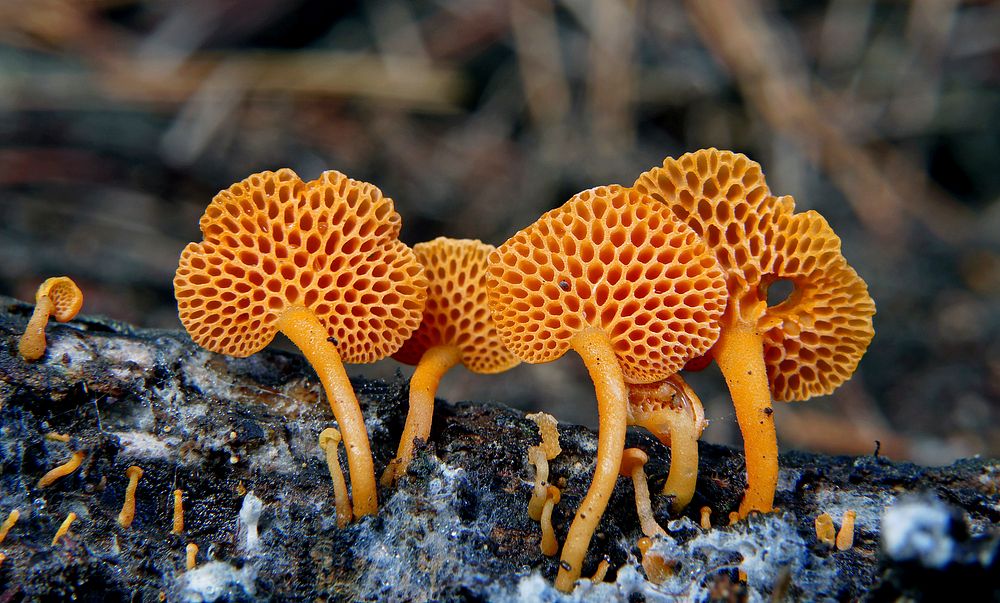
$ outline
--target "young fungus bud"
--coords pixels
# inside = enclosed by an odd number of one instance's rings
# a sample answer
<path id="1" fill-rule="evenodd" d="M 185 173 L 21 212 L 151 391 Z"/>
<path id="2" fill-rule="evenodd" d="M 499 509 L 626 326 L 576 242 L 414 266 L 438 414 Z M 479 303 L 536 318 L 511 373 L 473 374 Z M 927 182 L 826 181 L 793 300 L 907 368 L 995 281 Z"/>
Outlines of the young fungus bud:
<path id="1" fill-rule="evenodd" d="M 817 538 L 820 542 L 828 546 L 834 546 L 835 542 L 835 531 L 832 518 L 828 513 L 822 513 L 815 518 L 815 527 Z"/>
<path id="2" fill-rule="evenodd" d="M 37 360 L 44 355 L 46 347 L 45 328 L 50 316 L 54 316 L 59 322 L 66 322 L 74 318 L 79 311 L 83 301 L 83 294 L 73 281 L 67 277 L 53 277 L 45 281 L 36 292 L 36 305 L 33 313 L 19 342 L 18 352 L 25 360 Z"/>
<path id="3" fill-rule="evenodd" d="M 702 528 L 706 530 L 711 529 L 711 508 L 708 506 L 703 506 L 700 510 L 700 524 Z"/>
<path id="4" fill-rule="evenodd" d="M 188 543 L 186 546 L 186 570 L 193 570 L 196 566 L 196 559 L 199 549 L 198 545 L 194 543 Z"/>
<path id="5" fill-rule="evenodd" d="M 599 563 L 597 568 L 590 580 L 594 583 L 604 582 L 605 578 L 610 565 L 609 561 L 606 559 L 602 559 Z"/>
<path id="6" fill-rule="evenodd" d="M 61 538 L 67 534 L 71 525 L 77 518 L 77 514 L 71 511 L 58 529 L 51 543 L 52 546 L 57 545 Z"/>
<path id="7" fill-rule="evenodd" d="M 325 428 L 319 436 L 319 443 L 326 456 L 329 471 L 333 484 L 337 517 L 337 527 L 344 528 L 352 519 L 352 508 L 347 489 L 345 478 L 339 462 L 338 451 L 341 440 L 341 433 L 335 428 Z"/>
<path id="8" fill-rule="evenodd" d="M 54 468 L 45 474 L 37 483 L 37 488 L 44 488 L 50 485 L 59 479 L 72 473 L 78 469 L 85 457 L 84 451 L 77 451 L 64 463 Z"/>
<path id="9" fill-rule="evenodd" d="M 551 485 L 547 487 L 547 497 L 541 515 L 540 520 L 542 531 L 542 537 L 540 545 L 541 551 L 545 556 L 553 556 L 558 552 L 559 546 L 552 524 L 551 517 L 554 506 L 558 503 L 561 497 L 560 490 L 556 487 Z"/>
<path id="10" fill-rule="evenodd" d="M 172 534 L 181 534 L 184 529 L 183 504 L 182 499 L 183 493 L 181 489 L 175 489 L 173 492 L 173 523 Z"/>
<path id="11" fill-rule="evenodd" d="M 135 517 L 135 493 L 138 482 L 143 473 L 142 469 L 134 465 L 126 468 L 126 475 L 129 481 L 126 487 L 125 499 L 121 510 L 118 517 L 118 523 L 124 528 L 128 529 Z"/>
<path id="12" fill-rule="evenodd" d="M 848 510 L 844 514 L 841 527 L 836 538 L 836 546 L 838 550 L 843 551 L 849 550 L 853 546 L 854 536 L 854 527 L 856 516 L 856 511 L 852 510 Z"/>
<path id="13" fill-rule="evenodd" d="M 4 541 L 8 533 L 18 521 L 20 514 L 19 510 L 15 509 L 10 512 L 7 518 L 0 527 L 0 544 Z"/>
<path id="14" fill-rule="evenodd" d="M 656 535 L 666 535 L 665 531 L 659 525 L 653 516 L 646 474 L 644 470 L 644 465 L 648 460 L 648 455 L 640 449 L 636 448 L 624 449 L 620 471 L 621 475 L 632 479 L 634 487 L 637 513 L 640 521 L 641 528 L 644 534 L 649 537 Z"/>

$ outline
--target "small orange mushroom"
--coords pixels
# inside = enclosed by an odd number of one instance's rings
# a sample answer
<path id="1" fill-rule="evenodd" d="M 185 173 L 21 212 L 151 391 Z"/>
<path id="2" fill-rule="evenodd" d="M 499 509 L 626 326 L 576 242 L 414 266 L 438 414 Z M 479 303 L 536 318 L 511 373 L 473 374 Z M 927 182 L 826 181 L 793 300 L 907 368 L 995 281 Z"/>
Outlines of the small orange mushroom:
<path id="1" fill-rule="evenodd" d="M 852 510 L 846 510 L 843 516 L 841 527 L 836 536 L 836 548 L 840 551 L 845 551 L 853 548 L 855 523 L 856 515 L 856 511 Z"/>
<path id="2" fill-rule="evenodd" d="M 342 439 L 339 431 L 334 428 L 327 428 L 320 432 L 319 441 L 320 448 L 324 451 L 329 471 L 333 484 L 338 527 L 342 528 L 349 524 L 352 519 L 352 510 L 345 480 L 340 464 L 338 453 L 339 445 Z"/>
<path id="3" fill-rule="evenodd" d="M 47 487 L 63 477 L 69 475 L 78 469 L 85 457 L 84 451 L 75 451 L 67 461 L 46 473 L 37 483 L 37 488 L 43 488 Z"/>
<path id="4" fill-rule="evenodd" d="M 602 559 L 599 563 L 595 573 L 591 576 L 590 580 L 595 583 L 604 582 L 608 570 L 610 566 L 610 562 L 606 559 Z"/>
<path id="5" fill-rule="evenodd" d="M 83 304 L 83 294 L 76 284 L 67 276 L 48 278 L 36 291 L 36 303 L 33 313 L 19 342 L 19 353 L 25 360 L 36 360 L 42 357 L 46 348 L 45 328 L 51 315 L 59 322 L 71 321 L 78 313 Z"/>
<path id="6" fill-rule="evenodd" d="M 628 400 L 625 382 L 651 382 L 672 375 L 690 358 L 705 353 L 716 340 L 718 319 L 724 308 L 725 284 L 720 270 L 699 238 L 664 208 L 635 191 L 614 185 L 583 191 L 507 241 L 490 257 L 488 284 L 490 306 L 497 329 L 507 348 L 524 361 L 538 363 L 556 360 L 572 348 L 580 354 L 595 384 L 600 422 L 596 465 L 592 483 L 578 510 L 564 544 L 556 588 L 568 593 L 581 573 L 583 559 L 612 492 L 621 463 L 624 446 Z"/>
<path id="7" fill-rule="evenodd" d="M 7 518 L 0 527 L 0 544 L 2 544 L 10 530 L 12 529 L 19 519 L 20 515 L 20 511 L 18 509 L 14 509 L 9 514 Z"/>
<path id="8" fill-rule="evenodd" d="M 671 451 L 671 461 L 669 474 L 661 493 L 673 497 L 672 510 L 678 512 L 688 505 L 693 498 L 698 474 L 698 440 L 707 424 L 700 399 L 678 373 L 662 381 L 646 384 L 629 385 L 629 424 L 646 428 L 665 445 L 669 446 Z"/>
<path id="9" fill-rule="evenodd" d="M 558 456 L 562 450 L 560 445 L 556 419 L 552 415 L 542 412 L 525 415 L 537 424 L 542 439 L 540 446 L 532 446 L 528 448 L 528 461 L 536 467 L 536 474 L 532 497 L 529 501 L 528 512 L 530 518 L 536 521 L 540 520 L 542 509 L 546 501 L 549 471 L 549 461 Z"/>
<path id="10" fill-rule="evenodd" d="M 629 448 L 624 450 L 620 470 L 620 474 L 624 477 L 630 478 L 633 482 L 637 513 L 643 533 L 650 538 L 656 535 L 666 535 L 666 533 L 653 517 L 647 479 L 644 469 L 644 465 L 648 460 L 648 455 L 642 450 L 638 448 Z"/>
<path id="11" fill-rule="evenodd" d="M 359 517 L 377 511 L 377 492 L 369 440 L 359 405 L 342 362 L 373 362 L 395 352 L 419 325 L 426 294 L 424 271 L 410 248 L 397 240 L 401 220 L 390 199 L 374 186 L 330 170 L 307 184 L 289 169 L 255 174 L 216 195 L 200 222 L 204 241 L 187 245 L 181 256 L 174 283 L 180 319 L 196 343 L 212 351 L 243 358 L 263 349 L 280 330 L 302 351 L 319 376 L 344 438 L 353 492 L 354 516 Z"/>
<path id="12" fill-rule="evenodd" d="M 194 543 L 188 543 L 186 546 L 186 569 L 191 570 L 195 569 L 197 562 L 197 555 L 199 551 L 198 545 Z"/>
<path id="13" fill-rule="evenodd" d="M 121 510 L 118 517 L 118 523 L 124 528 L 129 528 L 135 517 L 135 494 L 139 480 L 143 474 L 143 470 L 139 467 L 134 465 L 126 468 L 126 475 L 129 480 L 126 487 L 125 499 Z"/>
<path id="14" fill-rule="evenodd" d="M 637 545 L 641 555 L 641 563 L 648 580 L 655 584 L 661 584 L 673 575 L 676 563 L 666 559 L 662 553 L 653 550 L 653 540 L 649 537 L 643 537 L 638 540 Z"/>
<path id="15" fill-rule="evenodd" d="M 180 488 L 173 491 L 173 513 L 172 534 L 182 534 L 184 530 L 183 492 Z"/>
<path id="16" fill-rule="evenodd" d="M 748 486 L 739 511 L 744 518 L 752 511 L 771 512 L 778 475 L 777 445 L 771 400 L 801 400 L 830 393 L 852 375 L 873 336 L 872 317 L 876 309 L 865 284 L 841 254 L 839 238 L 820 215 L 812 210 L 795 215 L 793 198 L 772 196 L 758 164 L 740 154 L 709 149 L 665 159 L 662 166 L 643 173 L 632 186 L 660 201 L 698 233 L 711 248 L 726 275 L 729 298 L 718 342 L 710 352 L 727 381 L 744 441 Z M 768 308 L 768 288 L 777 281 L 789 281 L 795 289 L 784 301 Z"/>
<path id="17" fill-rule="evenodd" d="M 77 514 L 74 512 L 70 512 L 57 530 L 52 540 L 51 545 L 56 546 L 59 542 L 68 532 L 72 524 L 77 518 Z"/>
<path id="18" fill-rule="evenodd" d="M 540 544 L 541 552 L 547 556 L 553 556 L 558 552 L 559 544 L 554 531 L 551 515 L 555 505 L 559 503 L 561 496 L 561 491 L 556 487 L 551 485 L 547 487 L 547 494 L 540 518 L 540 523 L 542 532 L 542 536 Z"/>
<path id="19" fill-rule="evenodd" d="M 462 240 L 440 237 L 432 241 L 416 244 L 412 250 L 424 268 L 428 281 L 427 298 L 420 326 L 393 356 L 397 361 L 417 366 L 410 381 L 410 406 L 397 454 L 382 476 L 382 484 L 387 486 L 404 475 L 412 458 L 415 439 L 427 440 L 430 436 L 435 396 L 441 377 L 459 362 L 474 373 L 491 374 L 505 371 L 519 364 L 520 360 L 506 349 L 498 336 L 490 315 L 486 289 L 487 258 L 496 248 L 476 240 Z"/>
<path id="20" fill-rule="evenodd" d="M 835 545 L 835 530 L 832 518 L 829 514 L 824 512 L 817 516 L 814 521 L 817 538 L 819 542 L 831 547 Z"/>
<path id="21" fill-rule="evenodd" d="M 700 524 L 702 528 L 706 530 L 711 529 L 711 507 L 707 506 L 703 506 L 700 510 Z"/>

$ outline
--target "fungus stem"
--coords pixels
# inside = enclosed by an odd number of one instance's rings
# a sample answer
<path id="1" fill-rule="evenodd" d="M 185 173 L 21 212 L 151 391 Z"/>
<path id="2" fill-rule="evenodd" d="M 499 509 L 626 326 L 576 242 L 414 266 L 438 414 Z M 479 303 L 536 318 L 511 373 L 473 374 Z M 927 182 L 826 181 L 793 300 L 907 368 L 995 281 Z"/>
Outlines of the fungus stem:
<path id="1" fill-rule="evenodd" d="M 409 388 L 410 395 L 409 410 L 396 457 L 385 470 L 381 481 L 382 485 L 388 487 L 405 474 L 412 457 L 416 438 L 427 441 L 430 436 L 434 407 L 435 393 L 444 374 L 461 361 L 461 350 L 455 345 L 437 345 L 427 349 L 421 357 L 411 378 Z"/>
<path id="2" fill-rule="evenodd" d="M 623 373 L 613 350 L 609 336 L 602 330 L 592 327 L 576 333 L 569 342 L 582 358 L 594 383 L 598 406 L 600 428 L 595 472 L 589 490 L 580 504 L 564 543 L 559 572 L 555 584 L 557 589 L 563 592 L 570 592 L 581 573 L 584 558 L 591 540 L 606 507 L 617 479 L 623 455 L 626 429 L 626 419 L 628 398 Z"/>
<path id="3" fill-rule="evenodd" d="M 672 510 L 676 513 L 684 509 L 693 498 L 698 474 L 699 454 L 698 447 L 699 429 L 691 408 L 686 404 L 678 413 L 669 413 L 673 416 L 670 427 L 670 470 L 662 491 L 663 494 L 673 496 Z"/>
<path id="4" fill-rule="evenodd" d="M 739 508 L 740 518 L 744 518 L 752 511 L 771 512 L 778 475 L 778 455 L 774 420 L 771 408 L 771 398 L 766 370 L 763 357 L 763 341 L 753 322 L 737 320 L 724 321 L 719 340 L 713 349 L 715 358 L 725 378 L 732 396 L 738 422 L 744 441 L 747 475 L 747 490 Z"/>
<path id="5" fill-rule="evenodd" d="M 31 317 L 19 342 L 18 352 L 25 360 L 36 360 L 44 354 L 46 347 L 45 328 L 54 305 L 48 296 L 42 296 L 37 302 Z"/>
<path id="6" fill-rule="evenodd" d="M 302 352 L 313 367 L 324 387 L 331 407 L 340 427 L 347 453 L 353 497 L 353 506 L 355 518 L 377 512 L 377 495 L 373 461 L 366 429 L 360 407 L 336 347 L 328 341 L 328 332 L 311 311 L 301 307 L 294 307 L 284 311 L 278 319 L 276 325 Z"/>
<path id="7" fill-rule="evenodd" d="M 7 518 L 0 527 L 0 544 L 4 541 L 7 535 L 17 522 L 20 516 L 20 511 L 16 509 L 10 512 Z"/>
<path id="8" fill-rule="evenodd" d="M 180 488 L 173 491 L 173 521 L 172 534 L 182 534 L 184 530 L 183 505 L 183 492 Z"/>

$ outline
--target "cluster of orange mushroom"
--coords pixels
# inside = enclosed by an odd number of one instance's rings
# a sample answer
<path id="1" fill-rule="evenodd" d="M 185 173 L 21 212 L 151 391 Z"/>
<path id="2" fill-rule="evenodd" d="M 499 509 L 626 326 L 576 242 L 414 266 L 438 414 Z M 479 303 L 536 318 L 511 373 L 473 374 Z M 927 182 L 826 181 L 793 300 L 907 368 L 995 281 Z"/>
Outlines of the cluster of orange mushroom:
<path id="1" fill-rule="evenodd" d="M 335 483 L 340 472 L 335 440 L 344 439 L 353 504 L 347 508 L 342 485 L 337 486 L 339 524 L 377 512 L 377 483 L 364 419 L 342 363 L 372 362 L 388 356 L 416 366 L 410 385 L 410 409 L 396 456 L 383 471 L 381 483 L 386 488 L 405 475 L 417 442 L 430 438 L 435 393 L 442 375 L 458 363 L 477 373 L 501 373 L 519 362 L 552 362 L 571 349 L 580 354 L 595 385 L 600 424 L 593 479 L 564 541 L 556 587 L 568 592 L 580 576 L 587 549 L 620 474 L 631 476 L 649 499 L 643 471 L 632 457 L 623 465 L 626 426 L 643 426 L 672 449 L 670 473 L 663 491 L 677 513 L 693 499 L 697 477 L 699 437 L 706 424 L 699 399 L 677 373 L 717 362 L 728 384 L 745 444 L 748 486 L 737 516 L 772 510 L 779 466 L 771 399 L 790 401 L 829 393 L 851 376 L 873 335 L 874 304 L 863 281 L 841 255 L 839 238 L 817 212 L 795 213 L 793 199 L 771 194 L 758 164 L 739 154 L 711 149 L 688 154 L 641 174 L 631 186 L 602 186 L 579 193 L 496 248 L 477 241 L 439 239 L 410 248 L 398 240 L 401 216 L 377 187 L 331 171 L 308 183 L 287 169 L 256 174 L 217 194 L 200 222 L 203 239 L 184 248 L 174 281 L 180 319 L 197 344 L 216 352 L 244 358 L 265 347 L 279 330 L 301 349 L 318 374 L 340 431 L 322 439 Z M 795 288 L 785 301 L 769 306 L 767 289 L 777 281 L 789 281 Z M 638 502 L 646 532 L 658 533 L 651 515 Z"/>

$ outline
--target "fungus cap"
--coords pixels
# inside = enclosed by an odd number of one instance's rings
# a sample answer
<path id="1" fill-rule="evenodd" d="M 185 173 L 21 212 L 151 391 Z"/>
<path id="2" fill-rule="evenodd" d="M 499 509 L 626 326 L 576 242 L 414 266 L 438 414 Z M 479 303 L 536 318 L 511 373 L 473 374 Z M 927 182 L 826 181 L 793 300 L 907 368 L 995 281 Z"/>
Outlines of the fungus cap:
<path id="1" fill-rule="evenodd" d="M 666 379 L 652 383 L 630 385 L 628 389 L 629 399 L 628 415 L 630 425 L 637 425 L 649 428 L 656 426 L 655 434 L 666 445 L 671 444 L 669 428 L 662 428 L 662 424 L 671 422 L 671 417 L 663 413 L 678 413 L 690 411 L 695 430 L 694 437 L 699 439 L 708 423 L 705 419 L 703 407 L 700 400 L 691 388 L 679 375 L 675 374 Z"/>
<path id="2" fill-rule="evenodd" d="M 339 431 L 335 428 L 329 427 L 322 430 L 319 436 L 319 443 L 321 450 L 326 451 L 331 444 L 336 448 L 342 440 L 342 437 Z"/>
<path id="3" fill-rule="evenodd" d="M 371 184 L 355 181 L 334 170 L 323 173 L 318 179 L 305 183 L 290 169 L 255 174 L 216 195 L 200 222 L 204 241 L 189 244 L 182 253 L 174 281 L 180 319 L 197 344 L 216 352 L 243 358 L 260 350 L 274 338 L 278 318 L 284 310 L 298 306 L 310 309 L 327 330 L 345 362 L 369 363 L 394 353 L 419 325 L 426 292 L 426 279 L 411 249 L 396 239 L 401 225 L 392 201 Z"/>
<path id="4" fill-rule="evenodd" d="M 814 396 L 829 394 L 852 376 L 874 335 L 873 320 L 875 306 L 864 281 L 841 255 L 840 240 L 821 215 L 813 211 L 781 216 L 772 246 L 775 251 L 772 264 L 766 267 L 765 281 L 788 280 L 795 286 L 787 300 L 768 308 L 758 323 L 763 332 L 765 362 L 773 396 L 780 401 L 806 400 Z"/>
<path id="5" fill-rule="evenodd" d="M 36 292 L 36 304 L 44 297 L 48 298 L 52 304 L 52 310 L 51 314 L 58 322 L 67 322 L 77 315 L 82 306 L 83 300 L 83 295 L 81 290 L 70 278 L 63 276 L 50 278 L 43 282 Z"/>
<path id="6" fill-rule="evenodd" d="M 620 475 L 627 477 L 632 477 L 632 474 L 636 469 L 643 468 L 648 461 L 648 455 L 642 450 L 638 448 L 626 448 L 623 453 L 622 462 L 620 468 Z"/>
<path id="7" fill-rule="evenodd" d="M 634 190 L 614 185 L 581 192 L 510 239 L 491 255 L 488 285 L 492 315 L 507 348 L 531 364 L 555 360 L 568 351 L 573 334 L 592 326 L 607 332 L 627 382 L 642 383 L 664 378 L 680 369 L 686 360 L 706 352 L 719 336 L 718 321 L 725 307 L 725 283 L 718 264 L 695 233 L 675 218 L 665 206 Z"/>
<path id="8" fill-rule="evenodd" d="M 731 292 L 753 288 L 759 283 L 765 265 L 769 262 L 766 242 L 772 235 L 777 214 L 794 211 L 794 203 L 791 197 L 775 198 L 768 189 L 760 165 L 741 154 L 711 148 L 683 155 L 678 159 L 666 158 L 661 166 L 642 173 L 633 186 L 638 190 L 667 205 L 677 218 L 689 225 L 705 242 L 715 255 L 726 274 Z"/>
<path id="9" fill-rule="evenodd" d="M 400 362 L 415 365 L 429 348 L 440 345 L 455 345 L 460 351 L 462 364 L 472 372 L 489 374 L 503 372 L 520 363 L 520 359 L 505 348 L 491 319 L 486 287 L 487 260 L 496 247 L 474 240 L 462 240 L 440 237 L 431 241 L 414 245 L 413 250 L 418 260 L 424 267 L 428 283 L 427 298 L 420 326 L 393 357 Z"/>

